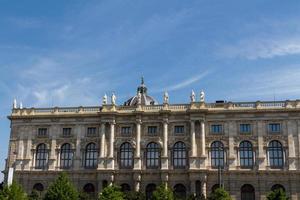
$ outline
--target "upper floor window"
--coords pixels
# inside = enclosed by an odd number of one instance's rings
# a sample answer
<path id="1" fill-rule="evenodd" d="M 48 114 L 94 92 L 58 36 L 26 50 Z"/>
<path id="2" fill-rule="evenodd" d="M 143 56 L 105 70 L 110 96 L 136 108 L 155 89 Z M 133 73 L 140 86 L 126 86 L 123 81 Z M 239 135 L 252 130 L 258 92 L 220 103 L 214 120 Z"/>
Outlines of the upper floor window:
<path id="1" fill-rule="evenodd" d="M 87 136 L 96 136 L 96 127 L 88 127 L 87 130 Z"/>
<path id="2" fill-rule="evenodd" d="M 63 137 L 67 137 L 71 136 L 71 128 L 63 128 Z"/>
<path id="3" fill-rule="evenodd" d="M 90 143 L 86 146 L 85 153 L 85 164 L 84 164 L 86 168 L 95 168 L 97 165 L 98 149 L 97 151 L 96 144 L 94 143 Z"/>
<path id="4" fill-rule="evenodd" d="M 252 168 L 253 164 L 253 150 L 251 142 L 247 141 L 242 141 L 239 146 L 240 162 L 240 166 L 243 168 Z"/>
<path id="5" fill-rule="evenodd" d="M 43 144 L 39 144 L 36 149 L 36 162 L 35 160 L 36 164 L 36 169 L 43 169 L 47 167 L 48 163 L 48 152 L 46 144 L 42 143 Z"/>
<path id="6" fill-rule="evenodd" d="M 127 143 L 123 143 L 120 148 L 120 167 L 123 168 L 132 168 L 133 166 L 133 149 L 130 143 L 126 142 Z"/>
<path id="7" fill-rule="evenodd" d="M 61 146 L 60 161 L 60 167 L 64 169 L 70 168 L 72 166 L 73 156 L 73 152 L 71 148 L 71 145 L 68 143 L 66 143 Z"/>
<path id="8" fill-rule="evenodd" d="M 219 141 L 216 141 L 211 144 L 211 165 L 213 168 L 220 167 L 224 168 L 225 155 L 224 151 L 224 147 L 223 143 Z"/>
<path id="9" fill-rule="evenodd" d="M 156 135 L 157 133 L 157 126 L 148 126 L 148 134 L 151 135 Z"/>
<path id="10" fill-rule="evenodd" d="M 223 126 L 220 124 L 212 124 L 211 127 L 211 132 L 214 133 L 222 133 L 223 131 Z"/>
<path id="11" fill-rule="evenodd" d="M 274 140 L 270 142 L 268 146 L 268 150 L 269 162 L 271 168 L 282 168 L 284 165 L 284 154 L 282 145 L 279 141 L 275 140 Z"/>
<path id="12" fill-rule="evenodd" d="M 173 149 L 173 164 L 174 168 L 185 168 L 187 163 L 187 154 L 186 147 L 185 143 L 181 142 L 178 142 L 174 144 Z"/>
<path id="13" fill-rule="evenodd" d="M 268 132 L 271 133 L 280 133 L 281 129 L 281 124 L 279 123 L 270 123 L 268 126 Z"/>
<path id="14" fill-rule="evenodd" d="M 146 164 L 147 168 L 157 168 L 159 167 L 160 153 L 159 145 L 156 143 L 152 142 L 148 144 L 146 150 Z"/>
<path id="15" fill-rule="evenodd" d="M 38 128 L 38 136 L 44 137 L 42 136 L 47 136 L 47 128 Z"/>
<path id="16" fill-rule="evenodd" d="M 184 132 L 184 126 L 182 125 L 178 125 L 174 127 L 174 133 L 177 134 L 183 134 Z"/>
<path id="17" fill-rule="evenodd" d="M 130 135 L 131 133 L 131 127 L 127 126 L 123 127 L 121 127 L 121 134 L 126 135 Z"/>
<path id="18" fill-rule="evenodd" d="M 240 124 L 240 133 L 251 133 L 251 125 L 249 124 Z"/>

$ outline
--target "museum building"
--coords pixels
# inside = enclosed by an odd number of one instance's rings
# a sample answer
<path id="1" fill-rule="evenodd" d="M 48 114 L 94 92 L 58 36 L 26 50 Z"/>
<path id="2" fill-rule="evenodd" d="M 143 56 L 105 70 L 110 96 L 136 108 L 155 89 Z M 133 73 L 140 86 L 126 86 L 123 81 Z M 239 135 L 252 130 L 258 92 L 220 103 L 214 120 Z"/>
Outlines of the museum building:
<path id="1" fill-rule="evenodd" d="M 143 80 L 135 96 L 126 101 L 123 105 L 117 105 L 115 93 L 111 95 L 109 103 L 107 95 L 103 97 L 101 106 L 83 107 L 26 108 L 19 105 L 14 101 L 12 112 L 8 117 L 11 122 L 11 129 L 8 156 L 4 173 L 7 180 L 9 169 L 14 168 L 14 177 L 29 193 L 34 189 L 43 193 L 59 172 L 66 171 L 77 188 L 92 195 L 101 192 L 104 187 L 111 184 L 119 185 L 123 191 L 143 191 L 149 199 L 157 186 L 161 184 L 167 184 L 174 192 L 176 196 L 183 197 L 202 194 L 207 197 L 221 183 L 235 200 L 263 200 L 270 191 L 281 187 L 292 200 L 300 199 L 300 100 L 275 101 L 237 102 L 218 101 L 211 103 L 205 102 L 205 95 L 202 90 L 198 96 L 192 91 L 190 97 L 190 102 L 185 104 L 169 104 L 169 96 L 166 91 L 163 96 L 163 104 L 159 103 L 149 95 Z M 218 175 L 220 171 L 222 175 L 220 180 Z"/>

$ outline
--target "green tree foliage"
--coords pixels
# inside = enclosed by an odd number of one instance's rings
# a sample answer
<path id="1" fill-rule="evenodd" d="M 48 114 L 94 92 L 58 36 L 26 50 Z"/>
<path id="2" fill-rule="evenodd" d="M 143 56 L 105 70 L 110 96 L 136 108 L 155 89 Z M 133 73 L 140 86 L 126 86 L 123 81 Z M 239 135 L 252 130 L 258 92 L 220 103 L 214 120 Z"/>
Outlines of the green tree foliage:
<path id="1" fill-rule="evenodd" d="M 281 189 L 277 189 L 277 190 L 270 192 L 267 196 L 267 200 L 288 200 L 289 198 L 287 197 L 285 192 Z"/>
<path id="2" fill-rule="evenodd" d="M 152 200 L 174 200 L 174 196 L 172 190 L 168 187 L 167 187 L 163 184 L 156 188 L 156 189 L 153 193 L 153 195 Z"/>
<path id="3" fill-rule="evenodd" d="M 28 195 L 28 200 L 42 200 L 41 194 L 36 190 L 33 190 L 29 196 Z"/>
<path id="4" fill-rule="evenodd" d="M 27 195 L 24 191 L 22 187 L 18 183 L 14 182 L 9 186 L 4 186 L 3 190 L 1 191 L 0 192 L 0 200 L 27 200 Z"/>
<path id="5" fill-rule="evenodd" d="M 125 194 L 125 198 L 123 199 L 128 200 L 145 200 L 146 198 L 145 194 L 143 192 L 139 192 L 132 191 L 128 192 L 123 193 Z"/>
<path id="6" fill-rule="evenodd" d="M 197 196 L 191 195 L 187 198 L 189 199 L 187 200 L 206 200 L 205 196 L 202 194 L 200 195 L 195 195 Z"/>
<path id="7" fill-rule="evenodd" d="M 232 200 L 232 199 L 227 191 L 223 188 L 219 188 L 217 189 L 211 193 L 208 199 L 209 200 Z"/>
<path id="8" fill-rule="evenodd" d="M 76 189 L 70 181 L 66 173 L 60 173 L 58 177 L 49 187 L 45 196 L 44 200 L 78 200 L 78 193 Z"/>
<path id="9" fill-rule="evenodd" d="M 112 186 L 108 186 L 103 189 L 103 190 L 99 195 L 99 200 L 124 200 L 125 198 L 125 196 L 123 192 L 121 192 L 120 188 L 113 185 Z"/>

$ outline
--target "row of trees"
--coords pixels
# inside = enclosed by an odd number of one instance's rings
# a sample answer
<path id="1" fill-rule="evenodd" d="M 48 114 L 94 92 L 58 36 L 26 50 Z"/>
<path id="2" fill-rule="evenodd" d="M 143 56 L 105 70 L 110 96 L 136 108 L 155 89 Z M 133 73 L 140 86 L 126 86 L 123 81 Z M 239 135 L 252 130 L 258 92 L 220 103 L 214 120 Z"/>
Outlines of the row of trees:
<path id="1" fill-rule="evenodd" d="M 141 192 L 122 192 L 120 188 L 114 185 L 106 187 L 98 196 L 98 199 L 85 193 L 78 192 L 65 173 L 61 173 L 58 177 L 49 187 L 47 191 L 43 196 L 37 191 L 33 190 L 31 194 L 27 195 L 19 184 L 15 182 L 9 186 L 5 186 L 0 192 L 0 200 L 92 200 L 96 199 L 101 200 L 145 200 L 146 198 L 145 194 Z M 175 197 L 172 190 L 164 185 L 160 185 L 153 193 L 151 200 L 182 200 L 181 198 Z M 232 200 L 229 194 L 226 190 L 222 188 L 218 188 L 210 194 L 207 200 Z M 285 192 L 281 189 L 274 191 L 270 192 L 267 197 L 268 200 L 288 200 Z M 205 196 L 191 196 L 186 199 L 189 200 L 205 200 Z"/>

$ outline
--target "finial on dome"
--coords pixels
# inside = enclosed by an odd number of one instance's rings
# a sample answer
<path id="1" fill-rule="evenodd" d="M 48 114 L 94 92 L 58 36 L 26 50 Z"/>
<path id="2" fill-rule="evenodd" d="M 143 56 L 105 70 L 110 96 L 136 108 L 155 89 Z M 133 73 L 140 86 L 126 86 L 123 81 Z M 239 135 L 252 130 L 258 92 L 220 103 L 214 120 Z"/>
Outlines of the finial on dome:
<path id="1" fill-rule="evenodd" d="M 141 80 L 141 85 L 144 85 L 144 77 L 142 75 Z"/>
<path id="2" fill-rule="evenodd" d="M 137 89 L 137 93 L 146 94 L 147 92 L 147 88 L 145 84 L 144 83 L 144 78 L 142 75 L 141 80 L 141 84 Z"/>

